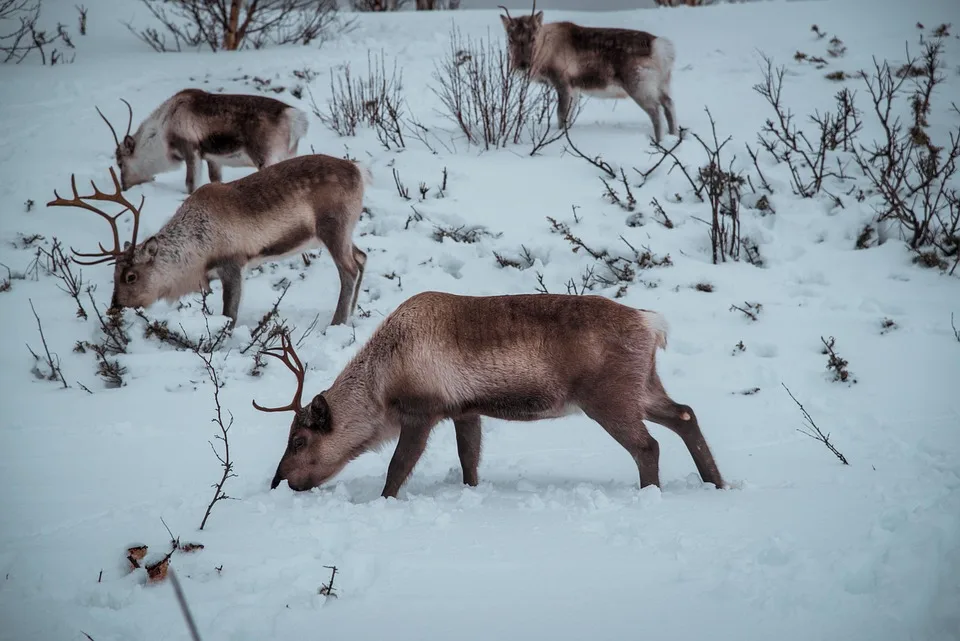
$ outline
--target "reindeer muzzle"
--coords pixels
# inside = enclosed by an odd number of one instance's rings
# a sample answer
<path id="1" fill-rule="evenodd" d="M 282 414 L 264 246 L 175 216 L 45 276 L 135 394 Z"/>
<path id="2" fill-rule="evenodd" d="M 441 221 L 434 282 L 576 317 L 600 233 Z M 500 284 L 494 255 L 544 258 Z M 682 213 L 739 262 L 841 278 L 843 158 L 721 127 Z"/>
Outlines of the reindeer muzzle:
<path id="1" fill-rule="evenodd" d="M 284 479 L 281 473 L 278 469 L 271 483 L 271 490 L 276 489 Z"/>

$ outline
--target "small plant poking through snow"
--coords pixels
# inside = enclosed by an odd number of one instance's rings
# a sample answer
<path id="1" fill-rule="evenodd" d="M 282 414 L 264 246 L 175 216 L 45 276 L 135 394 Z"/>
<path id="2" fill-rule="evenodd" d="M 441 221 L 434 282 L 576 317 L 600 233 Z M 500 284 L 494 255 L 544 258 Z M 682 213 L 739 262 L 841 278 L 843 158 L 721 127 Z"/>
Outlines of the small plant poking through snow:
<path id="1" fill-rule="evenodd" d="M 831 336 L 828 340 L 820 337 L 824 347 L 821 353 L 828 355 L 827 369 L 833 371 L 833 382 L 839 382 L 856 383 L 857 381 L 847 369 L 848 361 L 840 357 L 835 350 L 835 338 Z"/>
<path id="2" fill-rule="evenodd" d="M 883 318 L 880 322 L 881 329 L 880 333 L 881 335 L 886 334 L 898 328 L 897 323 L 893 320 L 889 318 Z"/>
<path id="3" fill-rule="evenodd" d="M 757 302 L 752 303 L 745 301 L 742 307 L 735 304 L 731 305 L 729 311 L 739 311 L 752 321 L 757 321 L 760 312 L 762 308 L 762 304 Z"/>

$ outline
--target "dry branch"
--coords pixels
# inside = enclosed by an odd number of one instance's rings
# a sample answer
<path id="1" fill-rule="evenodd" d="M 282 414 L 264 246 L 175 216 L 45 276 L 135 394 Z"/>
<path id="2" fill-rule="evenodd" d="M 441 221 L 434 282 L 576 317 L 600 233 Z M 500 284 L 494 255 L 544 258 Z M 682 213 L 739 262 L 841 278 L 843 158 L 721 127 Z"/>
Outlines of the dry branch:
<path id="1" fill-rule="evenodd" d="M 800 409 L 808 426 L 803 429 L 798 428 L 797 431 L 814 439 L 822 443 L 845 465 L 850 465 L 845 456 L 830 442 L 830 433 L 824 434 L 816 424 L 800 402 L 796 398 L 785 384 L 781 383 L 784 388 Z"/>

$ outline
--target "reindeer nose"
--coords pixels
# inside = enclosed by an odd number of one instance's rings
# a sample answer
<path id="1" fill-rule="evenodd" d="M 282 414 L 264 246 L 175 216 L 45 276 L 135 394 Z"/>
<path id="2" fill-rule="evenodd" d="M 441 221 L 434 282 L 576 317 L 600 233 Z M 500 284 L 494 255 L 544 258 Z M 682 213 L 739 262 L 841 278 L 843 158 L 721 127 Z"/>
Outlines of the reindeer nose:
<path id="1" fill-rule="evenodd" d="M 276 489 L 279 485 L 282 482 L 283 478 L 279 470 L 278 470 L 273 479 L 271 483 L 271 490 Z"/>

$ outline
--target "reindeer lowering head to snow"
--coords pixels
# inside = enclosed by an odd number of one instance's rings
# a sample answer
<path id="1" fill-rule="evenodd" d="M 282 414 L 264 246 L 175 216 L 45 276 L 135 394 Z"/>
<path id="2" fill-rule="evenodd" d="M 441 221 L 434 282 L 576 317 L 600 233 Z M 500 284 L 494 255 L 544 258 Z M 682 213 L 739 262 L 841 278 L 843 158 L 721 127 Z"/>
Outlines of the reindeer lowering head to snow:
<path id="1" fill-rule="evenodd" d="M 94 194 L 80 197 L 74 177 L 70 177 L 73 197 L 68 200 L 57 195 L 47 206 L 72 206 L 89 210 L 105 218 L 111 225 L 114 247 L 109 250 L 101 243 L 99 253 L 75 253 L 79 258 L 91 259 L 80 264 L 115 263 L 112 307 L 147 307 L 161 299 L 172 301 L 192 292 L 208 290 L 210 278 L 219 278 L 223 287 L 223 314 L 237 321 L 244 269 L 270 259 L 280 259 L 321 245 L 327 247 L 339 273 L 340 293 L 332 324 L 343 324 L 354 311 L 367 255 L 352 243 L 352 235 L 363 209 L 363 195 L 371 174 L 351 161 L 319 154 L 296 157 L 277 163 L 233 182 L 206 184 L 185 199 L 171 219 L 155 234 L 138 245 L 137 236 L 143 197 L 138 208 L 122 195 L 122 187 L 112 166 L 110 170 L 115 190 L 111 195 L 93 186 Z M 121 247 L 117 219 L 128 210 L 134 215 L 132 238 Z M 95 206 L 91 202 L 113 202 L 123 208 L 114 216 Z"/>
<path id="2" fill-rule="evenodd" d="M 477 485 L 481 446 L 481 416 L 510 421 L 537 421 L 582 412 L 602 426 L 632 457 L 638 467 L 641 486 L 659 485 L 659 446 L 644 424 L 645 419 L 664 425 L 681 436 L 703 480 L 722 489 L 723 481 L 691 407 L 674 402 L 666 393 L 656 370 L 655 353 L 667 345 L 666 322 L 657 312 L 631 308 L 604 297 L 542 294 L 477 297 L 426 291 L 398 305 L 328 388 L 303 405 L 305 368 L 285 334 L 280 347 L 264 352 L 284 362 L 296 375 L 297 387 L 291 404 L 270 409 L 253 403 L 259 411 L 294 411 L 288 439 L 271 487 L 285 480 L 293 490 L 308 490 L 324 483 L 360 454 L 398 439 L 381 495 L 394 498 L 424 451 L 432 428 L 445 419 L 453 419 L 464 484 Z"/>
<path id="3" fill-rule="evenodd" d="M 500 16 L 507 35 L 510 70 L 527 74 L 535 81 L 553 86 L 557 93 L 558 103 L 557 111 L 558 127 L 568 127 L 571 106 L 581 92 L 594 97 L 618 99 L 631 98 L 647 113 L 653 124 L 654 140 L 659 142 L 663 136 L 659 111 L 662 106 L 670 135 L 677 134 L 677 123 L 670 87 L 675 50 L 671 40 L 642 31 L 624 29 L 583 27 L 570 22 L 543 23 L 543 11 L 536 12 L 535 1 L 531 15 L 513 18 L 503 5 L 504 15 Z"/>
<path id="4" fill-rule="evenodd" d="M 97 109 L 111 131 L 116 144 L 116 158 L 123 190 L 154 179 L 157 174 L 173 170 L 186 162 L 186 191 L 191 194 L 200 182 L 200 162 L 207 161 L 210 182 L 221 182 L 221 166 L 262 168 L 297 155 L 298 143 L 308 130 L 308 118 L 305 112 L 273 98 L 252 95 L 214 94 L 197 89 L 183 89 L 161 104 L 143 121 L 134 134 L 130 134 L 133 116 L 131 104 L 124 100 L 129 112 L 127 129 L 121 141 L 108 119 Z"/>

